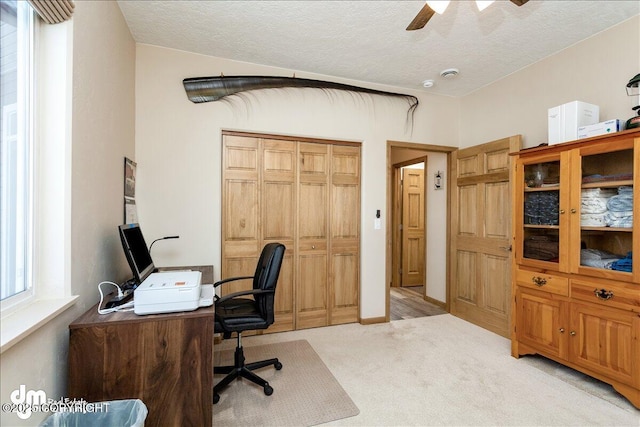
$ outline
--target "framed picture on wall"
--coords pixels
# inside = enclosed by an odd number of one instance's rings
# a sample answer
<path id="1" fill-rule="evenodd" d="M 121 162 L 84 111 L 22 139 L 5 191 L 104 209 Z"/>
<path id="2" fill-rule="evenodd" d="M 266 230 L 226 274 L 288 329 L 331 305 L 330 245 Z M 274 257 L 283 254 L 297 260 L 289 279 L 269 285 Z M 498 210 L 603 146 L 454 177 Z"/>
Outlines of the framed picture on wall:
<path id="1" fill-rule="evenodd" d="M 136 176 L 136 163 L 130 159 L 125 157 L 124 168 L 124 220 L 126 224 L 134 223 L 138 223 L 135 198 Z"/>
<path id="2" fill-rule="evenodd" d="M 125 221 L 124 219 L 125 224 L 129 224 L 138 223 L 138 220 L 135 200 L 126 198 L 124 200 L 124 207 Z"/>
<path id="3" fill-rule="evenodd" d="M 125 198 L 135 199 L 135 186 L 136 170 L 136 166 L 137 166 L 135 162 L 125 157 L 125 177 L 124 194 Z"/>

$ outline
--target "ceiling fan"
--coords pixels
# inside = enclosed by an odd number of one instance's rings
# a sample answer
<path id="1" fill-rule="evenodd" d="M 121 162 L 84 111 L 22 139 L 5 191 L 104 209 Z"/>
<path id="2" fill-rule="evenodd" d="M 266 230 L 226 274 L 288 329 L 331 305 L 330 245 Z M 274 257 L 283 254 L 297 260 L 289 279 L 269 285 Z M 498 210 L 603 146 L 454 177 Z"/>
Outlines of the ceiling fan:
<path id="1" fill-rule="evenodd" d="M 426 3 L 406 29 L 408 31 L 417 30 L 423 28 L 435 13 L 442 14 L 445 10 L 450 2 L 448 1 L 426 1 Z M 484 10 L 488 6 L 494 1 L 486 1 L 476 0 L 476 3 L 480 11 Z M 529 0 L 509 0 L 518 6 L 525 4 Z"/>

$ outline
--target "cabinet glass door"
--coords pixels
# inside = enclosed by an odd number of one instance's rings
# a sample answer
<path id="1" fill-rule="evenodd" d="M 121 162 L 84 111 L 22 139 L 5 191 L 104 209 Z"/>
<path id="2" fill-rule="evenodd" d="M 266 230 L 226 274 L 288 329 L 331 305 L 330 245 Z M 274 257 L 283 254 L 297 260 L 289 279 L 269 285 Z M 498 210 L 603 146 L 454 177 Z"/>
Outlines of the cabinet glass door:
<path id="1" fill-rule="evenodd" d="M 523 177 L 524 182 L 523 193 L 522 220 L 523 228 L 521 253 L 524 260 L 535 260 L 558 264 L 560 260 L 560 159 L 551 161 L 531 164 L 523 164 Z"/>
<path id="2" fill-rule="evenodd" d="M 589 268 L 614 272 L 632 273 L 633 219 L 634 149 L 630 148 L 616 151 L 579 156 L 580 176 L 573 179 L 580 179 L 580 194 L 574 193 L 572 197 L 579 200 L 579 204 L 572 201 L 572 209 L 579 205 L 579 220 L 572 214 L 572 235 L 580 235 L 579 245 L 574 241 L 574 257 L 573 265 L 579 265 L 578 271 Z M 579 260 L 575 253 L 579 249 Z M 581 272 L 587 274 L 586 270 Z"/>

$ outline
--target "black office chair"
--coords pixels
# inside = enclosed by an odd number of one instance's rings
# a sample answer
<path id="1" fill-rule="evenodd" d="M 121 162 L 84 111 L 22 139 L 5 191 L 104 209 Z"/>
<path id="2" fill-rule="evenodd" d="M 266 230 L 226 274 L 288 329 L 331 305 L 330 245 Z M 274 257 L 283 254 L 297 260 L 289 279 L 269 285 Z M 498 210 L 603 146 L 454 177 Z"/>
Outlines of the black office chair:
<path id="1" fill-rule="evenodd" d="M 241 339 L 242 331 L 266 329 L 274 322 L 274 309 L 275 291 L 285 250 L 285 246 L 279 243 L 269 243 L 262 250 L 254 276 L 233 277 L 214 283 L 216 287 L 223 284 L 239 280 L 253 280 L 253 289 L 229 294 L 219 298 L 215 302 L 215 324 L 214 329 L 216 333 L 222 333 L 224 338 L 229 338 L 234 331 L 238 334 L 233 366 L 214 367 L 214 373 L 228 374 L 214 387 L 213 404 L 217 403 L 220 398 L 219 393 L 235 379 L 243 377 L 263 387 L 265 395 L 269 396 L 273 393 L 273 389 L 267 382 L 251 371 L 271 365 L 278 371 L 283 367 L 277 358 L 246 364 Z M 241 298 L 250 295 L 254 298 Z"/>

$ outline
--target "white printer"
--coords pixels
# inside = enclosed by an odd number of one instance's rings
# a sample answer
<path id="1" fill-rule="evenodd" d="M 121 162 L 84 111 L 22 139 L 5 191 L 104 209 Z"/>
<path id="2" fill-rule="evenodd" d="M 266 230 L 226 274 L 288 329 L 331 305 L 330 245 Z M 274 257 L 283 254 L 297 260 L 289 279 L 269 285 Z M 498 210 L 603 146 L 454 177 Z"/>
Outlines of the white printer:
<path id="1" fill-rule="evenodd" d="M 201 271 L 164 271 L 150 274 L 134 291 L 134 312 L 139 315 L 159 313 L 165 313 L 196 310 L 200 306 L 209 306 L 213 304 L 213 285 L 201 285 Z"/>
<path id="2" fill-rule="evenodd" d="M 139 315 L 159 313 L 166 313 L 196 310 L 199 307 L 213 306 L 214 292 L 213 284 L 201 285 L 201 271 L 179 270 L 157 271 L 154 264 L 138 223 L 120 225 L 118 228 L 125 255 L 132 270 L 135 282 L 140 284 L 134 291 L 134 312 Z M 179 236 L 169 236 L 157 240 L 177 238 Z"/>

